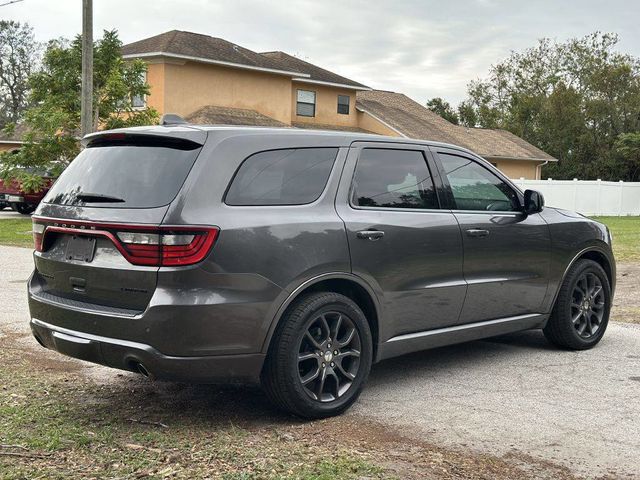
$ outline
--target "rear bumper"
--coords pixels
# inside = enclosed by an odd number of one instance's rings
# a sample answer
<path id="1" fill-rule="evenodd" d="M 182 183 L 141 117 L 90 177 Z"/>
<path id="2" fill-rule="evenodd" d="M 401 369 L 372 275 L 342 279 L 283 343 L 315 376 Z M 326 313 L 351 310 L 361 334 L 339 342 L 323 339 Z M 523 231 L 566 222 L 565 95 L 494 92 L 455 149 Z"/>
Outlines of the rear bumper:
<path id="1" fill-rule="evenodd" d="M 257 383 L 265 358 L 264 354 L 223 355 L 191 357 L 167 356 L 148 345 L 140 343 L 95 335 L 62 328 L 34 318 L 30 324 L 34 337 L 43 346 L 68 356 L 118 369 L 133 371 L 140 373 L 145 372 L 154 379 L 195 383 L 236 383 Z"/>

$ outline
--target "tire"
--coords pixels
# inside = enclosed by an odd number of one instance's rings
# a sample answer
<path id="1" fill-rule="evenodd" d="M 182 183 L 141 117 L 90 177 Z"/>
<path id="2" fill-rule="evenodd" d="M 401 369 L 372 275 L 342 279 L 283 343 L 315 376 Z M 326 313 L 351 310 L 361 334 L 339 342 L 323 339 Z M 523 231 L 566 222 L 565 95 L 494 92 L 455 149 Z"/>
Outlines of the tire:
<path id="1" fill-rule="evenodd" d="M 543 331 L 546 338 L 552 343 L 559 347 L 573 350 L 583 350 L 592 348 L 600 341 L 604 334 L 608 324 L 612 299 L 610 283 L 604 269 L 597 263 L 591 260 L 583 259 L 576 262 L 569 270 L 563 282 L 551 315 Z M 598 288 L 597 283 L 601 288 L 598 294 L 594 294 Z"/>
<path id="2" fill-rule="evenodd" d="M 302 296 L 289 307 L 280 322 L 273 337 L 262 374 L 262 385 L 268 397 L 276 407 L 300 417 L 308 419 L 324 418 L 340 414 L 350 407 L 359 397 L 371 368 L 373 348 L 371 332 L 367 319 L 358 305 L 346 296 L 332 292 L 319 292 Z M 350 342 L 345 344 L 350 337 Z"/>
<path id="3" fill-rule="evenodd" d="M 11 205 L 12 209 L 13 209 L 19 213 L 24 215 L 28 215 L 35 211 L 36 207 L 35 205 L 32 205 L 24 203 L 12 203 Z"/>

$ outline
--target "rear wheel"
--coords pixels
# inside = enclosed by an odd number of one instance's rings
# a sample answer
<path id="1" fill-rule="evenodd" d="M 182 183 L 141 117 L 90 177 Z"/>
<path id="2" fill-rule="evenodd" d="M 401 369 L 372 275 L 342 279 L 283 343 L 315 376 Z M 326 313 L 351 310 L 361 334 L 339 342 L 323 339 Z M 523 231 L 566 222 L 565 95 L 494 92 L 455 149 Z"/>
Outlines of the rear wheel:
<path id="1" fill-rule="evenodd" d="M 14 210 L 21 214 L 27 215 L 32 213 L 37 208 L 35 207 L 37 206 L 24 203 L 12 203 L 11 206 Z"/>
<path id="2" fill-rule="evenodd" d="M 604 334 L 608 323 L 611 304 L 611 288 L 606 273 L 599 264 L 591 260 L 584 259 L 578 261 L 571 267 L 564 280 L 550 318 L 543 332 L 547 339 L 560 347 L 578 350 L 591 348 L 599 342 Z"/>
<path id="3" fill-rule="evenodd" d="M 295 302 L 288 310 L 274 335 L 262 376 L 262 382 L 267 395 L 276 406 L 303 418 L 321 418 L 336 415 L 344 411 L 355 402 L 361 392 L 370 370 L 372 359 L 372 339 L 369 326 L 361 309 L 349 298 L 333 292 L 321 292 L 307 295 Z"/>

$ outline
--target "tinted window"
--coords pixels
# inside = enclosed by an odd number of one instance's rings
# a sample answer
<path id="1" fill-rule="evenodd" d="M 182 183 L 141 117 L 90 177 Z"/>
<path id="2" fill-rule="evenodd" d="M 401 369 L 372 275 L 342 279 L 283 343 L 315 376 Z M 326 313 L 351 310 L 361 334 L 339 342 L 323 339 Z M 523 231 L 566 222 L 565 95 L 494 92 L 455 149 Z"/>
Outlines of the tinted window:
<path id="1" fill-rule="evenodd" d="M 249 157 L 244 161 L 233 179 L 226 196 L 226 203 L 230 205 L 299 205 L 313 202 L 318 198 L 324 189 L 334 163 L 338 150 L 337 148 L 307 148 L 267 151 L 258 153 Z"/>
<path id="2" fill-rule="evenodd" d="M 352 194 L 352 203 L 356 206 L 398 208 L 434 209 L 439 207 L 432 179 L 423 153 L 419 151 L 388 149 L 363 149 L 358 160 L 355 173 Z"/>
<path id="3" fill-rule="evenodd" d="M 491 172 L 470 159 L 454 155 L 440 153 L 439 156 L 441 160 L 453 194 L 457 210 L 476 210 L 511 211 L 518 210 L 519 203 L 516 194 L 512 188 Z"/>
<path id="4" fill-rule="evenodd" d="M 349 114 L 349 111 L 350 97 L 346 95 L 338 95 L 338 100 L 337 113 L 340 114 Z"/>
<path id="5" fill-rule="evenodd" d="M 105 144 L 84 149 L 64 171 L 43 200 L 47 203 L 66 205 L 89 205 L 93 207 L 126 208 L 147 208 L 165 205 L 171 202 L 176 196 L 200 151 L 199 146 L 190 142 L 177 148 L 158 146 L 128 144 L 124 145 L 113 145 Z"/>
<path id="6" fill-rule="evenodd" d="M 316 95 L 314 91 L 297 90 L 297 97 L 296 114 L 299 116 L 303 116 L 314 117 L 315 113 Z"/>

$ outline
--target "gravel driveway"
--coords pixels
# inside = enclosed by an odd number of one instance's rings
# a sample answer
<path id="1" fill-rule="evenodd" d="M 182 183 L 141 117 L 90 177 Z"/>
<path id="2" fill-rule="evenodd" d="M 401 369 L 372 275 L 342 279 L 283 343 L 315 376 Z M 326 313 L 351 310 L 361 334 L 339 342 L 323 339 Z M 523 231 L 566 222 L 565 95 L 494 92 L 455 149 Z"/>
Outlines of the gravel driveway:
<path id="1" fill-rule="evenodd" d="M 640 326 L 613 322 L 599 347 L 590 351 L 577 353 L 556 350 L 548 345 L 539 332 L 527 332 L 404 356 L 374 366 L 370 381 L 360 400 L 348 415 L 356 418 L 363 416 L 402 430 L 403 434 L 451 447 L 472 449 L 525 461 L 529 457 L 566 465 L 577 474 L 592 477 L 607 475 L 617 478 L 640 478 L 640 334 Z M 28 249 L 0 246 L 0 336 L 11 332 L 25 334 L 20 341 L 24 348 L 33 348 L 45 361 L 58 355 L 41 349 L 28 335 L 28 314 L 26 304 L 25 282 L 31 270 L 31 253 Z M 97 366 L 88 366 L 84 371 L 93 378 L 102 381 L 115 380 L 117 372 Z M 628 275 L 618 281 L 638 285 L 638 278 Z"/>

